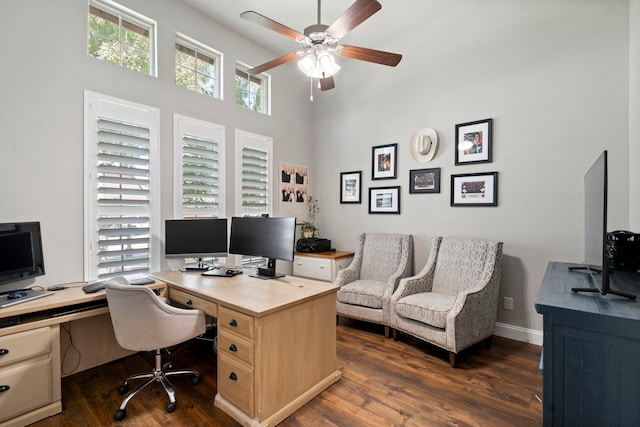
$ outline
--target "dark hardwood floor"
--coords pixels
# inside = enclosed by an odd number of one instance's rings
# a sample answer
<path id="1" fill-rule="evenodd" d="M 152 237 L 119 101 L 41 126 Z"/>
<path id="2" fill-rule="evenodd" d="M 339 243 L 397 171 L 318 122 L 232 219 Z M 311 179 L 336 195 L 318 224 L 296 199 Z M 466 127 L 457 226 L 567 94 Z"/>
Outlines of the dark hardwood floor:
<path id="1" fill-rule="evenodd" d="M 326 427 L 331 426 L 540 426 L 542 420 L 542 376 L 538 370 L 541 347 L 494 336 L 491 348 L 479 345 L 460 353 L 456 370 L 450 367 L 447 352 L 402 334 L 398 335 L 398 341 L 384 338 L 381 326 L 341 318 L 337 331 L 338 366 L 344 377 L 280 424 L 285 427 L 304 426 Z M 175 367 L 193 367 L 202 373 L 202 382 L 194 387 L 186 376 L 172 379 L 178 403 L 176 411 L 170 414 L 165 412 L 166 396 L 160 384 L 154 384 L 131 400 L 127 408 L 127 416 L 122 422 L 115 422 L 112 417 L 122 400 L 116 389 L 129 374 L 150 371 L 153 365 L 153 355 L 141 353 L 62 379 L 63 412 L 36 423 L 32 427 L 137 426 L 239 426 L 236 422 L 213 405 L 216 388 L 215 356 L 208 342 L 192 341 L 174 349 L 169 356 L 163 355 L 164 360 L 171 360 Z"/>

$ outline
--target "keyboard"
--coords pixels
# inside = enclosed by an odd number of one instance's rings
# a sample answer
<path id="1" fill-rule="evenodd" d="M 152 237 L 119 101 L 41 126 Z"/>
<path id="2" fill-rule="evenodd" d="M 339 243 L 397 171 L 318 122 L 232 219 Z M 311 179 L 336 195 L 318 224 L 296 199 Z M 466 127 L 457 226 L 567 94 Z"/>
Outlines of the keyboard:
<path id="1" fill-rule="evenodd" d="M 104 280 L 85 285 L 81 289 L 86 293 L 94 293 L 105 289 L 106 285 L 111 279 L 107 280 Z M 145 276 L 139 276 L 141 277 L 136 277 L 126 280 L 131 285 L 144 285 L 151 284 L 155 283 L 155 280 L 149 277 Z M 124 278 L 120 278 L 121 282 L 124 282 Z"/>
<path id="2" fill-rule="evenodd" d="M 82 287 L 82 290 L 86 293 L 94 293 L 99 291 L 105 289 L 107 281 L 108 280 L 102 280 L 104 281 L 100 281 L 89 284 Z"/>
<path id="3" fill-rule="evenodd" d="M 129 283 L 132 285 L 144 285 L 151 284 L 155 283 L 155 280 L 149 277 L 139 277 L 135 278 L 129 279 Z"/>

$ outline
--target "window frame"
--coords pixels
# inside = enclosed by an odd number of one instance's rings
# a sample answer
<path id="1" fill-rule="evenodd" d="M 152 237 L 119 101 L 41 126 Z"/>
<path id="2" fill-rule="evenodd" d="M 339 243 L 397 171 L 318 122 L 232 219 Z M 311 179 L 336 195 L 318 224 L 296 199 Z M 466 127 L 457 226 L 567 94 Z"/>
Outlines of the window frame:
<path id="1" fill-rule="evenodd" d="M 160 110 L 156 108 L 88 91 L 84 91 L 84 153 L 84 192 L 85 196 L 84 211 L 84 280 L 87 281 L 105 277 L 110 277 L 116 274 L 98 275 L 98 252 L 99 240 L 91 239 L 98 234 L 98 218 L 101 213 L 120 213 L 116 208 L 99 207 L 97 186 L 98 174 L 98 122 L 101 117 L 111 121 L 117 121 L 136 126 L 148 126 L 149 134 L 149 188 L 148 217 L 149 226 L 148 249 L 148 271 L 158 271 L 160 267 L 160 246 L 158 240 L 160 232 L 160 175 L 159 142 Z M 121 209 L 128 215 L 145 213 L 142 208 Z M 117 274 L 124 275 L 135 274 L 136 272 Z"/>
<path id="2" fill-rule="evenodd" d="M 250 81 L 254 79 L 260 82 L 261 97 L 260 100 L 260 107 L 258 110 L 239 104 L 236 96 L 236 105 L 249 110 L 268 115 L 271 115 L 271 76 L 266 73 L 261 73 L 256 75 L 252 75 L 247 72 L 252 67 L 246 64 L 240 62 L 236 62 L 234 81 L 234 86 L 236 93 L 238 89 L 238 78 L 242 78 L 246 81 Z M 243 74 L 245 75 L 238 75 Z"/>
<path id="3" fill-rule="evenodd" d="M 149 56 L 149 70 L 148 75 L 154 77 L 158 77 L 157 68 L 157 22 L 143 15 L 110 0 L 89 0 L 89 5 L 87 17 L 87 53 L 92 57 L 98 59 L 103 60 L 89 52 L 89 34 L 91 33 L 90 22 L 91 15 L 99 16 L 92 13 L 92 8 L 96 9 L 106 14 L 118 19 L 119 35 L 121 32 L 123 27 L 122 22 L 124 20 L 135 26 L 148 32 L 149 44 L 149 51 L 147 52 Z M 134 71 L 139 71 L 126 66 L 122 62 L 123 56 L 120 48 L 120 57 L 118 63 L 107 61 Z M 121 47 L 123 43 L 120 36 L 117 41 Z M 138 33 L 141 33 L 133 27 L 128 29 Z"/>
<path id="4" fill-rule="evenodd" d="M 176 32 L 174 50 L 178 51 L 177 44 L 194 52 L 194 55 L 188 52 L 183 52 L 194 57 L 197 61 L 199 53 L 214 60 L 214 75 L 212 78 L 214 81 L 214 94 L 208 94 L 198 89 L 197 80 L 197 75 L 207 75 L 198 71 L 197 62 L 194 69 L 189 69 L 189 71 L 194 73 L 195 82 L 194 83 L 194 89 L 181 85 L 176 81 L 176 85 L 211 97 L 217 99 L 223 99 L 223 63 L 224 55 L 220 52 L 204 44 L 181 33 Z M 175 79 L 177 80 L 177 71 L 178 67 L 186 68 L 175 59 L 175 69 L 174 67 Z"/>
<path id="5" fill-rule="evenodd" d="M 178 114 L 174 114 L 174 195 L 173 199 L 174 213 L 174 218 L 186 218 L 201 217 L 226 218 L 226 161 L 225 138 L 225 126 L 201 120 Z M 183 205 L 184 187 L 183 175 L 184 167 L 183 157 L 184 151 L 184 135 L 188 133 L 198 138 L 217 140 L 217 147 L 218 159 L 217 163 L 218 171 L 217 185 L 218 197 L 218 203 L 217 212 L 208 215 L 200 213 L 202 215 L 196 215 L 190 211 L 186 212 Z"/>

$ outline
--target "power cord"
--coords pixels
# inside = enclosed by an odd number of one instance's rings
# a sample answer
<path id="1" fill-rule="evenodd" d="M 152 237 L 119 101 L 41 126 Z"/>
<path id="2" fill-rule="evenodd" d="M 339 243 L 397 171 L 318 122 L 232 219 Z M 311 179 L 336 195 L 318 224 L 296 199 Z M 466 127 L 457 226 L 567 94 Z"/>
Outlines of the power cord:
<path id="1" fill-rule="evenodd" d="M 76 371 L 80 365 L 81 359 L 81 354 L 75 346 L 73 342 L 71 331 L 71 322 L 61 323 L 62 329 L 66 332 L 69 338 L 69 344 L 63 353 L 62 358 L 62 373 L 68 375 Z M 69 372 L 64 368 L 68 353 L 72 349 L 77 355 L 77 362 L 75 366 Z"/>

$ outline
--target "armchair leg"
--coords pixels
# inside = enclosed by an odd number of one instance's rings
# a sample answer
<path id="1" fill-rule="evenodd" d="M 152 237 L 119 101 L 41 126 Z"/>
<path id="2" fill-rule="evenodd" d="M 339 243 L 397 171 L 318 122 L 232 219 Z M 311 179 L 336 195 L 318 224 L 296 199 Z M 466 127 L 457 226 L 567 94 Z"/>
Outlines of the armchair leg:
<path id="1" fill-rule="evenodd" d="M 455 368 L 456 362 L 456 353 L 452 352 L 449 352 L 449 356 L 450 364 L 451 368 Z"/>
<path id="2" fill-rule="evenodd" d="M 397 331 L 396 329 L 392 329 L 392 334 L 394 341 L 397 341 L 398 340 Z"/>
<path id="3" fill-rule="evenodd" d="M 484 340 L 484 345 L 486 349 L 490 349 L 492 344 L 492 335 Z"/>
<path id="4" fill-rule="evenodd" d="M 384 334 L 385 338 L 389 338 L 390 336 L 390 327 L 386 325 L 384 327 Z"/>

